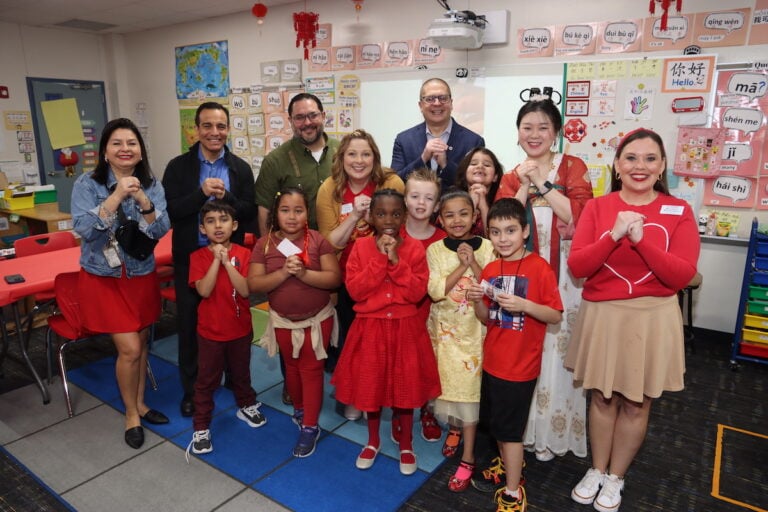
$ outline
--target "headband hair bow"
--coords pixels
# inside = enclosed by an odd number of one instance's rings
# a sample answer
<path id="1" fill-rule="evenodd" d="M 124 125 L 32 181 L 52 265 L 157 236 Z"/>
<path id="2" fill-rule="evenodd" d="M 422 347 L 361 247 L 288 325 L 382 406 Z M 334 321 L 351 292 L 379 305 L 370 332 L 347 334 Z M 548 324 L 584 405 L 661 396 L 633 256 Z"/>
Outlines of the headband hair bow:
<path id="1" fill-rule="evenodd" d="M 655 133 L 653 130 L 641 127 L 626 133 L 621 139 L 616 149 L 616 155 L 620 154 L 624 147 L 627 143 L 630 137 L 640 132 Z"/>

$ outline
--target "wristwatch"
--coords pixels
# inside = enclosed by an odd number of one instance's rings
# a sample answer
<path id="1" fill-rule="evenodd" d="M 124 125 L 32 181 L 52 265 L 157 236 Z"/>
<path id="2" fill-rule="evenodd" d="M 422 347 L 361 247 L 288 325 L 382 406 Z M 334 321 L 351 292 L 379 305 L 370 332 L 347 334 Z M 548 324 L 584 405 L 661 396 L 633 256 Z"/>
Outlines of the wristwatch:
<path id="1" fill-rule="evenodd" d="M 539 188 L 540 195 L 543 196 L 550 192 L 554 187 L 552 183 L 549 181 L 545 181 L 542 188 Z"/>
<path id="2" fill-rule="evenodd" d="M 153 213 L 155 210 L 155 206 L 153 202 L 151 200 L 150 202 L 150 206 L 149 208 L 145 210 L 139 209 L 139 213 L 142 215 L 147 215 Z"/>

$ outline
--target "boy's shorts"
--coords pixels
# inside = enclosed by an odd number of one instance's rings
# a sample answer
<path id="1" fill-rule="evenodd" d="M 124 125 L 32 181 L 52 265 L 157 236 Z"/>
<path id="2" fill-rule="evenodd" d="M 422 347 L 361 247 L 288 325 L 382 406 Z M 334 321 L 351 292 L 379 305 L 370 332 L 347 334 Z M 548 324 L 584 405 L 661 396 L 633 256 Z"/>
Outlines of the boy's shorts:
<path id="1" fill-rule="evenodd" d="M 495 377 L 484 371 L 482 375 L 480 417 L 488 423 L 490 434 L 499 442 L 522 442 L 526 426 L 532 398 L 535 390 L 537 379 L 521 382 L 509 381 Z"/>

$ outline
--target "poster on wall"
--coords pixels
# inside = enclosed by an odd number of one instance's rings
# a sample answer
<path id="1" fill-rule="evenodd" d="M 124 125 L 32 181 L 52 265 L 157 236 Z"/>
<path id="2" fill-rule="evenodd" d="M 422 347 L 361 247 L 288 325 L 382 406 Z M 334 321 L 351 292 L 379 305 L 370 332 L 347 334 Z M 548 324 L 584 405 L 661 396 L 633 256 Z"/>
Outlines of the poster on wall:
<path id="1" fill-rule="evenodd" d="M 189 99 L 220 98 L 227 97 L 230 89 L 228 59 L 228 41 L 215 42 L 175 47 L 175 66 L 177 99 Z"/>
<path id="2" fill-rule="evenodd" d="M 756 0 L 752 16 L 752 25 L 750 31 L 748 44 L 753 45 L 764 44 L 768 44 L 768 0 Z"/>
<path id="3" fill-rule="evenodd" d="M 694 15 L 677 14 L 668 16 L 666 30 L 661 30 L 661 17 L 646 18 L 644 22 L 644 28 L 642 44 L 642 49 L 644 52 L 655 51 L 663 51 L 674 50 L 680 52 L 693 43 L 693 33 L 692 26 Z"/>
<path id="4" fill-rule="evenodd" d="M 554 41 L 553 34 L 556 28 L 552 26 L 548 27 L 539 27 L 518 29 L 517 44 L 518 49 L 517 56 L 521 58 L 531 58 L 552 57 L 554 54 Z"/>
<path id="5" fill-rule="evenodd" d="M 643 19 L 635 19 L 633 20 L 603 22 L 598 25 L 598 39 L 596 53 L 606 54 L 635 52 L 639 52 L 642 48 L 642 41 L 643 35 L 642 31 Z"/>
<path id="6" fill-rule="evenodd" d="M 720 173 L 748 177 L 757 177 L 760 173 L 766 129 L 766 114 L 768 114 L 768 99 L 765 94 L 768 87 L 768 72 L 744 69 L 723 71 L 718 74 L 717 89 L 717 98 L 714 109 L 712 125 L 726 130 L 727 134 L 722 157 L 723 161 L 719 169 Z"/>
<path id="7" fill-rule="evenodd" d="M 593 62 L 585 61 L 566 64 L 565 98 L 566 102 L 563 131 L 566 152 L 581 157 L 594 171 L 596 187 L 600 185 L 599 174 L 600 169 L 610 169 L 618 145 L 622 137 L 634 129 L 644 127 L 654 129 L 665 140 L 669 169 L 673 167 L 679 117 L 670 107 L 674 98 L 691 95 L 671 87 L 663 87 L 664 71 L 673 68 L 675 64 L 694 65 L 693 71 L 701 72 L 702 83 L 699 87 L 713 87 L 714 56 L 697 56 L 697 61 L 687 61 L 685 57 L 673 57 L 654 59 L 619 59 Z M 700 200 L 701 192 L 699 181 L 692 178 L 671 179 L 670 188 L 675 195 L 693 204 Z M 698 94 L 710 101 L 712 89 Z M 602 182 L 605 186 L 610 179 L 603 178 Z M 686 67 L 685 76 L 692 71 Z"/>
<path id="8" fill-rule="evenodd" d="M 750 8 L 745 8 L 724 11 L 695 13 L 694 21 L 693 42 L 703 48 L 731 46 L 741 46 L 746 44 L 746 39 L 750 18 Z"/>

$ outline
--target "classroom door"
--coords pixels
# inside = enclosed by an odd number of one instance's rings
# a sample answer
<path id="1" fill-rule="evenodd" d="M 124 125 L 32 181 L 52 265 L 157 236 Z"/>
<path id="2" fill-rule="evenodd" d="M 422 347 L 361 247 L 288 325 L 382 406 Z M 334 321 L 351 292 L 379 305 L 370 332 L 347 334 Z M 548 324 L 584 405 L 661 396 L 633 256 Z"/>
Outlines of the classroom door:
<path id="1" fill-rule="evenodd" d="M 26 78 L 34 127 L 40 180 L 42 184 L 52 184 L 56 186 L 60 212 L 70 212 L 70 206 L 72 186 L 76 178 L 85 170 L 90 170 L 95 167 L 98 156 L 98 145 L 100 134 L 107 120 L 106 102 L 104 82 L 98 81 L 68 80 L 45 78 Z M 73 175 L 67 175 L 65 168 L 59 161 L 61 151 L 52 149 L 41 108 L 41 102 L 72 98 L 76 100 L 86 144 L 71 148 L 79 156 Z"/>

